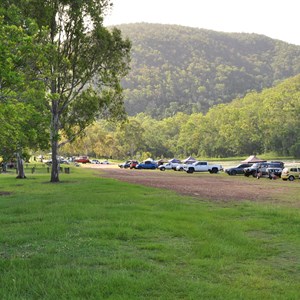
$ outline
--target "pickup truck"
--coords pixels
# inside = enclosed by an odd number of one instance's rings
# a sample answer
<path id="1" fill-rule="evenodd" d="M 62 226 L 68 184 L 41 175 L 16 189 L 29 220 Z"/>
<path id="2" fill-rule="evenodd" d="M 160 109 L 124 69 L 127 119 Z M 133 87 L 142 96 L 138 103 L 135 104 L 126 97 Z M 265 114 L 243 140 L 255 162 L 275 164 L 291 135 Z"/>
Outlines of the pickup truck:
<path id="1" fill-rule="evenodd" d="M 168 162 L 168 163 L 158 166 L 158 169 L 162 171 L 169 170 L 176 170 L 176 167 L 180 164 L 178 163 L 174 163 Z"/>
<path id="2" fill-rule="evenodd" d="M 204 161 L 197 161 L 192 164 L 188 165 L 185 165 L 182 169 L 188 173 L 201 172 L 217 173 L 222 170 L 223 170 L 223 167 L 221 165 L 215 164 L 209 164 L 208 162 Z"/>

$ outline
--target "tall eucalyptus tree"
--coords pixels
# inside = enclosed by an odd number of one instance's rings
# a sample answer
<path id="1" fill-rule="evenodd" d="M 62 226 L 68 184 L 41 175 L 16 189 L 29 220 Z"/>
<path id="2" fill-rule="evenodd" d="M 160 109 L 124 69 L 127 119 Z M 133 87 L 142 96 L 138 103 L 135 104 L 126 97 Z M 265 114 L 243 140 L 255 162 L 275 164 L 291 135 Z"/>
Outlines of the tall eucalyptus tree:
<path id="1" fill-rule="evenodd" d="M 111 0 L 49 0 L 45 1 L 35 0 L 14 0 L 10 1 L 4 0 L 7 5 L 13 3 L 21 9 L 24 15 L 35 19 L 41 31 L 48 30 L 47 38 L 43 36 L 45 47 L 45 59 L 36 74 L 45 82 L 47 89 L 47 105 L 51 114 L 50 127 L 50 139 L 52 154 L 52 163 L 51 182 L 59 182 L 59 162 L 57 157 L 59 153 L 59 148 L 67 142 L 71 142 L 82 133 L 84 129 L 100 116 L 111 117 L 120 117 L 124 116 L 122 89 L 120 85 L 121 78 L 127 74 L 129 67 L 131 44 L 129 40 L 123 38 L 120 31 L 115 28 L 111 30 L 103 26 L 103 19 L 112 7 Z"/>

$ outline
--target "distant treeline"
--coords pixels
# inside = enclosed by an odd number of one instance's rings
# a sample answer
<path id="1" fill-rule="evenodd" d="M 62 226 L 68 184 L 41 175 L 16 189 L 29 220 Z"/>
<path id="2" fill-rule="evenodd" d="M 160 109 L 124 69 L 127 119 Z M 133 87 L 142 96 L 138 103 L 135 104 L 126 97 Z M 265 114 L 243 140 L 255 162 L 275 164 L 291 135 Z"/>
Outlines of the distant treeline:
<path id="1" fill-rule="evenodd" d="M 213 107 L 205 114 L 199 113 L 187 114 L 180 112 L 171 117 L 157 120 L 143 113 L 128 118 L 127 122 L 123 124 L 115 124 L 100 120 L 86 131 L 86 137 L 71 145 L 65 146 L 64 153 L 70 155 L 80 153 L 100 157 L 110 157 L 123 159 L 131 157 L 146 157 L 150 156 L 154 158 L 165 157 L 169 158 L 174 157 L 182 158 L 190 155 L 210 157 L 219 157 L 246 156 L 252 154 L 273 152 L 279 155 L 300 157 L 300 74 L 283 82 L 272 88 L 265 89 L 261 92 L 250 92 L 243 98 L 235 100 L 228 104 L 221 104 Z"/>

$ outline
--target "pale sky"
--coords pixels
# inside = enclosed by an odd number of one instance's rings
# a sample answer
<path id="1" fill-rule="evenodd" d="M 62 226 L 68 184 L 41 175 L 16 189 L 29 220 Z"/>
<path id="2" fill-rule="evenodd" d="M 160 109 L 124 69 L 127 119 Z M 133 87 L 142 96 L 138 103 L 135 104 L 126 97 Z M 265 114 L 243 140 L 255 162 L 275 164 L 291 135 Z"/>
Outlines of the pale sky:
<path id="1" fill-rule="evenodd" d="M 104 25 L 108 26 L 115 25 L 141 22 L 167 24 L 174 24 L 192 27 L 208 29 L 226 32 L 240 32 L 261 34 L 293 44 L 300 45 L 300 0 L 196 0 L 112 0 L 113 4 L 112 12 L 104 20 Z"/>

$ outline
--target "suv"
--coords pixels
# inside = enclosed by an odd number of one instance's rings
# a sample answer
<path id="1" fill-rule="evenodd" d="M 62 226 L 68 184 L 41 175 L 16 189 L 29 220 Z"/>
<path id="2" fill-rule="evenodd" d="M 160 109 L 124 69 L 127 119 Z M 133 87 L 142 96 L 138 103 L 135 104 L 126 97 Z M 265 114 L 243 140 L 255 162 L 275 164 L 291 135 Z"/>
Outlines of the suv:
<path id="1" fill-rule="evenodd" d="M 251 166 L 252 167 L 244 168 L 244 175 L 248 177 L 251 175 L 256 178 L 259 172 L 261 176 L 265 175 L 269 175 L 269 169 L 272 169 L 274 173 L 276 173 L 277 176 L 280 176 L 285 163 L 277 161 L 276 162 L 270 161 L 272 162 L 268 162 L 256 163 Z"/>
<path id="2" fill-rule="evenodd" d="M 287 167 L 282 170 L 281 178 L 286 181 L 286 180 L 293 181 L 296 179 L 300 179 L 300 167 Z"/>

